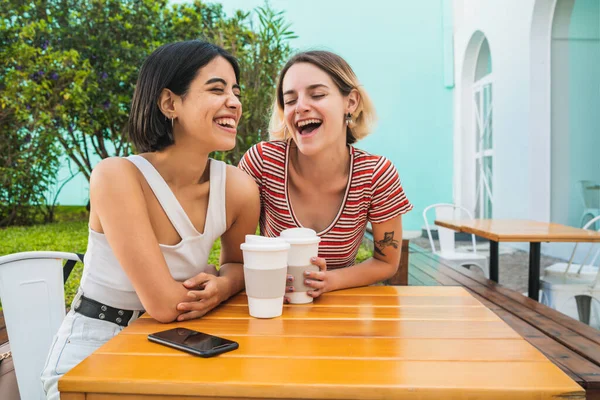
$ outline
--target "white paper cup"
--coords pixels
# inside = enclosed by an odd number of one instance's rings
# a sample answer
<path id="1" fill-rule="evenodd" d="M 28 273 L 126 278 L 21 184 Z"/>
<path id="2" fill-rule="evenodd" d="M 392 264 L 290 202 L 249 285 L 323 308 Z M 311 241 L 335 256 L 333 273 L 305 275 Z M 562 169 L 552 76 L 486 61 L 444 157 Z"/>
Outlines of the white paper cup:
<path id="1" fill-rule="evenodd" d="M 288 274 L 294 276 L 293 286 L 295 291 L 286 294 L 291 304 L 304 304 L 312 302 L 313 298 L 306 293 L 310 288 L 304 285 L 304 271 L 308 270 L 315 271 L 320 269 L 316 266 L 310 263 L 310 259 L 317 256 L 320 239 L 314 230 L 306 228 L 294 228 L 281 231 L 280 238 L 289 243 L 291 247 L 288 253 L 287 263 L 288 267 Z"/>
<path id="2" fill-rule="evenodd" d="M 290 245 L 281 239 L 247 235 L 245 243 L 240 245 L 243 252 L 245 281 L 250 315 L 257 318 L 273 318 L 282 315 L 283 299 L 285 293 L 287 269 L 287 258 Z"/>

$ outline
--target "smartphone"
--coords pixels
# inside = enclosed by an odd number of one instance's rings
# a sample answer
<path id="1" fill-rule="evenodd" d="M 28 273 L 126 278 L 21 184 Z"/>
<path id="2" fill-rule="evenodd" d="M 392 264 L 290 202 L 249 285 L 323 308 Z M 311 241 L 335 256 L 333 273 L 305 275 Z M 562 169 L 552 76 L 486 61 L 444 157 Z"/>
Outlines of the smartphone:
<path id="1" fill-rule="evenodd" d="M 149 341 L 165 345 L 171 347 L 203 357 L 212 357 L 228 351 L 234 350 L 240 347 L 238 343 L 227 339 L 192 330 L 185 328 L 176 328 L 147 335 Z"/>

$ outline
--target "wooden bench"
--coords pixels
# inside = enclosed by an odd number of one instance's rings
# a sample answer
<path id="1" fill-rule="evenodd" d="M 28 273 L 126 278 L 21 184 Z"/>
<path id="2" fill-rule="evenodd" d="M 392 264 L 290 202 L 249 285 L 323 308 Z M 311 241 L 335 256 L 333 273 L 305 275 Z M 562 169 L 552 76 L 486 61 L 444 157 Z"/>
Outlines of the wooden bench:
<path id="1" fill-rule="evenodd" d="M 397 272 L 391 277 L 385 283 L 389 285 L 408 285 L 409 269 L 409 241 L 403 238 L 401 247 L 402 251 Z"/>
<path id="2" fill-rule="evenodd" d="M 517 292 L 507 288 L 465 268 L 458 270 L 446 265 L 436 256 L 414 245 L 410 245 L 408 279 L 409 285 L 439 285 L 462 286 L 469 290 L 473 295 L 494 312 L 525 339 L 534 346 L 586 390 L 586 399 L 600 399 L 600 331 L 562 314 Z"/>

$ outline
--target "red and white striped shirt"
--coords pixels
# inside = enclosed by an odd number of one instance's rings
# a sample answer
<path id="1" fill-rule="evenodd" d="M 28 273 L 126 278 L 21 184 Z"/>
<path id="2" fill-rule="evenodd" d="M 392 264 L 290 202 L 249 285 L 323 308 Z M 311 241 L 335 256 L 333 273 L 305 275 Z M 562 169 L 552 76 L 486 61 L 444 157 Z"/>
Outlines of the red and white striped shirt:
<path id="1" fill-rule="evenodd" d="M 350 146 L 351 174 L 341 207 L 332 223 L 321 232 L 317 233 L 321 240 L 319 247 L 319 257 L 325 258 L 328 269 L 344 268 L 353 265 L 365 231 L 367 222 L 380 223 L 389 220 L 407 212 L 413 207 L 406 197 L 397 172 L 392 163 L 385 157 L 373 155 Z M 302 227 L 292 208 L 288 197 L 287 184 L 290 145 L 284 141 L 260 142 L 248 150 L 237 166 L 253 177 L 259 187 L 261 199 L 260 231 L 263 236 L 277 237 L 283 229 Z"/>

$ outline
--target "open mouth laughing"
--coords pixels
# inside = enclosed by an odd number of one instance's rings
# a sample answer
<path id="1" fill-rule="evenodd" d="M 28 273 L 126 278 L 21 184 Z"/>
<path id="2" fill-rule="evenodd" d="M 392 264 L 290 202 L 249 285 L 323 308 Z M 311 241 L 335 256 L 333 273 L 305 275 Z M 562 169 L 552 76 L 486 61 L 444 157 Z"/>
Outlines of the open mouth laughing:
<path id="1" fill-rule="evenodd" d="M 296 128 L 298 132 L 301 136 L 308 136 L 315 132 L 323 123 L 322 119 L 312 118 L 310 119 L 301 120 L 296 122 Z"/>
<path id="2" fill-rule="evenodd" d="M 236 126 L 237 128 L 237 122 L 235 118 L 229 117 L 221 117 L 219 118 L 215 118 L 214 121 L 218 126 L 227 131 L 232 133 L 236 133 L 237 131 Z"/>

